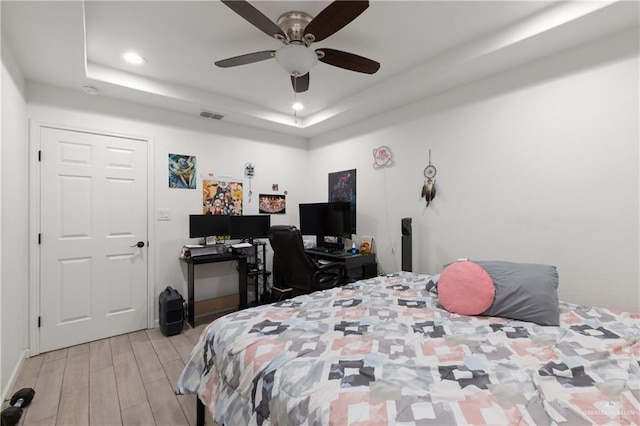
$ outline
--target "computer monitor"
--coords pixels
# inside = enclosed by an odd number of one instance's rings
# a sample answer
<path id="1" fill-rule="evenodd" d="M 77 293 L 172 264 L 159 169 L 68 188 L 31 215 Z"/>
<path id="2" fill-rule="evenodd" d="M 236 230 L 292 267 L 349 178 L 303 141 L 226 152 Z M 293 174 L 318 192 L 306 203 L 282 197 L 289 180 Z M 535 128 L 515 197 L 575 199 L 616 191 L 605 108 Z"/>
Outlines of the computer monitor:
<path id="1" fill-rule="evenodd" d="M 221 215 L 189 215 L 189 238 L 205 238 L 211 236 L 228 236 L 230 233 L 230 218 L 233 216 Z"/>
<path id="2" fill-rule="evenodd" d="M 332 202 L 330 203 L 308 203 L 299 205 L 300 230 L 303 235 L 315 235 L 319 237 L 329 236 L 343 238 L 351 238 L 353 230 L 351 219 L 351 202 Z"/>
<path id="3" fill-rule="evenodd" d="M 300 233 L 304 235 L 322 235 L 324 230 L 323 225 L 323 219 L 326 208 L 326 203 L 312 203 L 308 204 L 299 204 Z"/>
<path id="4" fill-rule="evenodd" d="M 237 239 L 250 240 L 254 238 L 267 238 L 269 229 L 271 225 L 270 221 L 271 217 L 270 215 L 244 215 L 240 216 L 230 216 L 230 239 Z"/>
<path id="5" fill-rule="evenodd" d="M 350 238 L 355 231 L 352 222 L 352 213 L 351 209 L 352 205 L 350 202 L 329 202 L 327 209 L 324 236 L 332 236 Z"/>

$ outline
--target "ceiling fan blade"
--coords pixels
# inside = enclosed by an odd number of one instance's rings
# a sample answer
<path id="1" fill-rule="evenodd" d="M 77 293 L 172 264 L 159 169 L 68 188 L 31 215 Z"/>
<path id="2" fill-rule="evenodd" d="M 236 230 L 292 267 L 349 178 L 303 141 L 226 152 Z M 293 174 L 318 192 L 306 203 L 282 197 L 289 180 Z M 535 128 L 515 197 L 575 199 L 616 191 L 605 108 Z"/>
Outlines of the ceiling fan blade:
<path id="1" fill-rule="evenodd" d="M 316 52 L 321 52 L 325 55 L 320 54 L 318 60 L 324 63 L 348 70 L 370 74 L 376 73 L 380 67 L 380 63 L 364 57 L 347 52 L 333 49 L 323 48 L 321 49 L 317 49 Z"/>
<path id="2" fill-rule="evenodd" d="M 291 81 L 295 92 L 298 93 L 304 92 L 308 90 L 310 78 L 309 73 L 306 73 L 305 75 L 297 77 L 291 76 Z"/>
<path id="3" fill-rule="evenodd" d="M 313 34 L 313 39 L 308 41 L 317 42 L 323 40 L 336 32 L 348 24 L 363 12 L 369 7 L 369 1 L 349 1 L 339 0 L 331 3 L 316 16 L 306 27 L 304 31 L 304 35 Z"/>
<path id="4" fill-rule="evenodd" d="M 274 39 L 276 34 L 280 34 L 284 40 L 286 38 L 284 33 L 277 25 L 248 2 L 243 0 L 221 0 L 222 2 L 247 21 Z"/>
<path id="5" fill-rule="evenodd" d="M 267 51 L 262 51 L 238 56 L 218 61 L 215 62 L 215 65 L 222 68 L 227 68 L 242 65 L 253 63 L 273 58 L 275 54 L 275 50 L 269 50 Z"/>

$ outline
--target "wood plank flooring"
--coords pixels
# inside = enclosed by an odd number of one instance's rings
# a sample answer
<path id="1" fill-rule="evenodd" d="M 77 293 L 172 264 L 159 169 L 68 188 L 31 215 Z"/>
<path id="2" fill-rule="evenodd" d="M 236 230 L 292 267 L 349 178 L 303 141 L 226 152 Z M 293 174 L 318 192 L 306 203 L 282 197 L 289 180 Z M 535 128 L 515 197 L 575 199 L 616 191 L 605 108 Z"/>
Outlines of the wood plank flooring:
<path id="1" fill-rule="evenodd" d="M 196 425 L 196 395 L 174 395 L 175 383 L 206 323 L 193 329 L 186 327 L 181 334 L 165 337 L 158 328 L 131 333 L 38 355 L 26 361 L 8 398 L 21 387 L 33 387 L 36 392 L 33 402 L 24 410 L 19 426 L 34 426 L 55 425 L 60 426 L 165 425 Z M 2 408 L 9 406 L 5 400 Z"/>

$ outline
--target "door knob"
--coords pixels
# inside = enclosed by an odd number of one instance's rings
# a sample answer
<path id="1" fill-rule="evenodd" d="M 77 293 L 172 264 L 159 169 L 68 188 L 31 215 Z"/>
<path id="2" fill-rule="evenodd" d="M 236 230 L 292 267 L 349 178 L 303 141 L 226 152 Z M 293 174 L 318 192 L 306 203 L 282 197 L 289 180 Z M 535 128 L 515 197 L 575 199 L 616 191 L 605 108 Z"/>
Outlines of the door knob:
<path id="1" fill-rule="evenodd" d="M 130 247 L 134 247 L 143 248 L 145 245 L 146 244 L 142 241 L 138 241 L 135 245 L 131 245 Z"/>

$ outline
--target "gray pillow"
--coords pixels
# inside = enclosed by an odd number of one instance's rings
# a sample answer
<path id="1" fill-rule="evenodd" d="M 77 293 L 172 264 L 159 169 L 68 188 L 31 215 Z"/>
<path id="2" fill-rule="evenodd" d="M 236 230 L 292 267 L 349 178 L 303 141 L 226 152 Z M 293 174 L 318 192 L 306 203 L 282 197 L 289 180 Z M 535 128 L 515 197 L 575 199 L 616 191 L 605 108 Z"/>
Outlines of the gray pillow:
<path id="1" fill-rule="evenodd" d="M 439 280 L 440 274 L 434 274 L 429 280 L 426 285 L 426 290 L 432 293 L 437 294 L 437 285 Z"/>
<path id="2" fill-rule="evenodd" d="M 473 261 L 484 269 L 493 280 L 496 292 L 494 301 L 490 308 L 481 315 L 502 317 L 531 322 L 546 326 L 559 326 L 559 307 L 557 291 L 559 280 L 555 266 L 538 264 L 529 264 L 500 261 Z"/>

